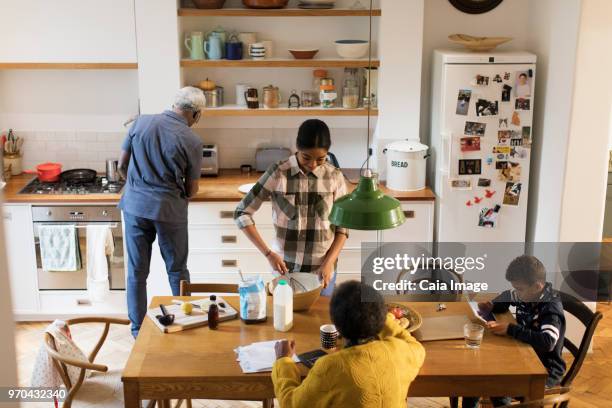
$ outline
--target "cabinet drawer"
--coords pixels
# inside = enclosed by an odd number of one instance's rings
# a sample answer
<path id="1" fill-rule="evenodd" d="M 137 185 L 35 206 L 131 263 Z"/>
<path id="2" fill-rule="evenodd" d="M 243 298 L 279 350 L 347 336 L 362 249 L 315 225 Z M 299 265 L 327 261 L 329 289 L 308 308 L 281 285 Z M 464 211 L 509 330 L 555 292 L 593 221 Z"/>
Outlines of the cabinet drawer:
<path id="1" fill-rule="evenodd" d="M 234 225 L 230 225 L 222 227 L 203 225 L 189 225 L 189 249 L 246 249 L 255 250 L 255 247 L 238 227 Z M 275 234 L 272 226 L 258 226 L 258 230 L 265 242 L 271 245 Z"/>
<path id="2" fill-rule="evenodd" d="M 190 204 L 188 216 L 188 221 L 190 225 L 235 225 L 234 218 L 234 211 L 239 202 L 225 202 L 221 203 L 206 203 Z M 254 215 L 255 223 L 259 225 L 272 225 L 272 212 L 270 202 L 265 202 Z"/>
<path id="3" fill-rule="evenodd" d="M 338 259 L 338 274 L 361 274 L 361 249 L 343 249 Z"/>
<path id="4" fill-rule="evenodd" d="M 73 314 L 77 315 L 86 314 L 105 313 L 120 314 L 127 313 L 126 304 L 126 296 L 124 291 L 114 291 L 110 292 L 104 302 L 98 303 L 91 302 L 86 291 L 74 291 L 67 292 L 54 291 L 50 292 L 39 292 L 40 306 L 40 314 Z"/>
<path id="5" fill-rule="evenodd" d="M 211 273 L 226 272 L 235 273 L 238 277 L 238 269 L 246 273 L 271 273 L 271 268 L 265 257 L 257 251 L 242 251 L 238 250 L 234 251 L 219 251 L 195 250 L 189 252 L 188 265 L 189 273 Z"/>
<path id="6" fill-rule="evenodd" d="M 402 209 L 406 216 L 406 221 L 400 226 L 396 228 L 383 231 L 383 242 L 432 242 L 433 238 L 433 202 L 429 203 L 416 203 L 402 204 Z"/>

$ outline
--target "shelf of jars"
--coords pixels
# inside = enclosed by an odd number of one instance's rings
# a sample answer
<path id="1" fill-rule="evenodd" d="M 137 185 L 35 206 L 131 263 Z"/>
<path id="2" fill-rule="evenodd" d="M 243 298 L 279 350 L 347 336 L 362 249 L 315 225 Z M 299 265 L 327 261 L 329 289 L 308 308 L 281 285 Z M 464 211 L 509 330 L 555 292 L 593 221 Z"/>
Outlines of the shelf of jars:
<path id="1" fill-rule="evenodd" d="M 178 17 L 366 17 L 370 15 L 369 10 L 365 9 L 334 8 L 330 9 L 303 9 L 295 8 L 273 9 L 224 8 L 218 9 L 208 9 L 180 8 L 178 11 Z M 381 16 L 381 9 L 373 9 L 372 16 Z"/>
<path id="2" fill-rule="evenodd" d="M 312 107 L 288 108 L 289 107 L 269 108 L 263 108 L 251 109 L 247 107 L 236 105 L 224 105 L 224 106 L 213 108 L 205 108 L 203 111 L 203 117 L 259 117 L 282 116 L 303 116 L 307 117 L 316 116 L 367 116 L 367 108 L 362 108 L 350 109 L 339 107 L 330 108 Z M 371 116 L 378 116 L 378 110 L 376 109 L 371 109 Z"/>
<path id="3" fill-rule="evenodd" d="M 369 66 L 376 68 L 380 66 L 380 60 L 372 60 L 370 65 L 368 59 L 290 59 L 270 58 L 261 60 L 247 59 L 232 60 L 224 59 L 208 60 L 186 59 L 181 60 L 181 67 L 186 68 L 281 68 L 368 68 Z"/>

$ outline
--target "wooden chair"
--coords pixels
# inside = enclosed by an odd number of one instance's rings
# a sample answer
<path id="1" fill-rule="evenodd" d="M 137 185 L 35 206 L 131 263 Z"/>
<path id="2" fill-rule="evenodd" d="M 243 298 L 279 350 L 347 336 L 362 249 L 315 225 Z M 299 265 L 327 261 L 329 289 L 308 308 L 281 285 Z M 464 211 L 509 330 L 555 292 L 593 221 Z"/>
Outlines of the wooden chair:
<path id="1" fill-rule="evenodd" d="M 111 324 L 117 324 L 128 325 L 130 322 L 126 319 L 98 317 L 85 317 L 66 320 L 67 326 L 84 323 L 104 323 L 105 326 L 101 336 L 96 345 L 90 353 L 86 360 L 79 360 L 64 356 L 57 351 L 55 340 L 51 334 L 45 332 L 45 347 L 52 360 L 54 368 L 57 370 L 68 392 L 66 397 L 62 405 L 63 408 L 70 408 L 74 399 L 76 394 L 82 386 L 85 379 L 86 371 L 90 370 L 104 373 L 108 372 L 108 367 L 104 365 L 94 363 L 94 359 L 101 348 L 108 334 Z M 80 368 L 80 373 L 77 381 L 73 384 L 70 379 L 67 366 L 71 366 Z"/>
<path id="2" fill-rule="evenodd" d="M 180 282 L 180 296 L 189 296 L 193 293 L 238 293 L 238 285 L 236 284 L 205 283 L 191 283 L 182 279 Z"/>
<path id="3" fill-rule="evenodd" d="M 544 398 L 544 399 L 507 405 L 500 408 L 533 408 L 548 407 L 559 408 L 563 406 L 562 404 L 566 404 L 569 403 L 569 394 L 561 394 L 563 395 L 552 396 Z"/>
<path id="4" fill-rule="evenodd" d="M 181 279 L 180 284 L 180 296 L 189 296 L 193 293 L 238 293 L 238 284 L 203 283 L 191 283 Z M 273 399 L 262 400 L 262 404 L 264 408 L 273 408 Z M 191 400 L 187 399 L 187 408 L 191 408 Z"/>
<path id="5" fill-rule="evenodd" d="M 574 316 L 584 325 L 585 329 L 579 347 L 566 337 L 564 339 L 564 347 L 574 356 L 574 361 L 563 377 L 559 386 L 545 389 L 545 395 L 551 396 L 564 397 L 553 404 L 554 408 L 567 408 L 569 405 L 569 393 L 571 389 L 571 384 L 580 371 L 588 352 L 596 328 L 603 316 L 599 311 L 593 312 L 581 301 L 571 295 L 561 292 L 559 293 L 565 312 Z M 512 405 L 512 407 L 522 406 L 529 407 L 539 405 L 524 405 Z M 453 404 L 454 398 L 451 398 L 451 407 L 455 408 L 458 406 Z M 553 397 L 548 400 L 554 400 Z"/>

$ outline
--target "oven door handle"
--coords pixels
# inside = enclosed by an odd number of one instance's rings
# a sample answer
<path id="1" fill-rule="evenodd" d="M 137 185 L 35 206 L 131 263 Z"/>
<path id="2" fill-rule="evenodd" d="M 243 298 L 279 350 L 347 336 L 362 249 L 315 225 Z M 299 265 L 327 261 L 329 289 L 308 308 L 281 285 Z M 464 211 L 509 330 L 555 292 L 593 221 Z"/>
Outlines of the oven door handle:
<path id="1" fill-rule="evenodd" d="M 66 225 L 74 225 L 75 228 L 79 229 L 83 229 L 87 227 L 89 225 L 94 225 L 107 226 L 112 229 L 115 229 L 120 227 L 120 226 L 119 222 L 106 224 L 107 223 L 100 223 L 94 222 L 86 224 L 76 224 L 68 222 L 64 223 L 60 222 L 53 223 L 53 224 L 50 223 L 38 222 L 33 223 L 36 225 L 55 225 L 59 224 Z"/>

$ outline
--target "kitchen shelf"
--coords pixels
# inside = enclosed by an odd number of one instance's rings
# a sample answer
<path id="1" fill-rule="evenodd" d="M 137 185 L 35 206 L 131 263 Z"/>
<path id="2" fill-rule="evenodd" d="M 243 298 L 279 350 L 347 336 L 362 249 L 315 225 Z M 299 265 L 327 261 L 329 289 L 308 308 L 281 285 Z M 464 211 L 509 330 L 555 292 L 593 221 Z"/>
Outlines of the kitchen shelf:
<path id="1" fill-rule="evenodd" d="M 295 8 L 273 9 L 259 9 L 237 8 L 207 9 L 185 8 L 180 8 L 178 11 L 178 16 L 183 17 L 206 16 L 245 17 L 334 17 L 369 16 L 369 9 L 358 10 L 342 8 L 312 10 Z M 381 16 L 381 9 L 374 9 L 372 15 L 375 16 Z"/>
<path id="2" fill-rule="evenodd" d="M 330 108 L 325 109 L 318 107 L 309 108 L 303 107 L 296 109 L 283 108 L 271 109 L 259 108 L 261 109 L 250 109 L 236 105 L 226 105 L 218 108 L 207 108 L 203 109 L 202 113 L 204 117 L 216 117 L 239 116 L 260 117 L 283 116 L 367 116 L 367 109 L 361 108 L 356 109 Z M 371 116 L 378 116 L 378 109 L 371 109 Z"/>
<path id="3" fill-rule="evenodd" d="M 107 69 L 111 70 L 124 69 L 138 69 L 138 63 L 123 63 L 79 62 L 74 62 L 70 63 L 66 62 L 0 62 L 0 69 L 46 69 L 68 70 L 72 69 L 77 70 L 102 70 Z"/>
<path id="4" fill-rule="evenodd" d="M 288 68 L 367 68 L 369 65 L 367 59 L 305 59 L 301 60 L 297 59 L 281 59 L 275 58 L 273 59 L 255 60 L 251 59 L 233 60 L 228 60 L 224 59 L 218 60 L 200 60 L 182 59 L 180 65 L 185 68 L 214 68 L 218 67 L 237 68 L 248 67 L 271 68 L 275 67 Z M 380 67 L 380 61 L 372 59 L 371 64 L 372 67 Z"/>

